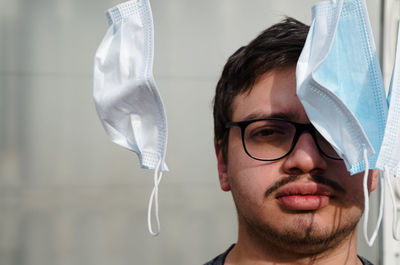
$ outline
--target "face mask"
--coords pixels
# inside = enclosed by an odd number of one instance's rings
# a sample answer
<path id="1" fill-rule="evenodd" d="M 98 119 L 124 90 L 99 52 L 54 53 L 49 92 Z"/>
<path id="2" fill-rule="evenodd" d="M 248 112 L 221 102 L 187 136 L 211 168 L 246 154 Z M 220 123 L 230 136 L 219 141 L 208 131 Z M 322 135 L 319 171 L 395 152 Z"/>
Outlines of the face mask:
<path id="1" fill-rule="evenodd" d="M 390 105 L 385 133 L 377 163 L 377 168 L 382 169 L 380 170 L 388 169 L 390 174 L 400 176 L 400 106 L 400 39 L 400 32 L 398 36 L 395 61 L 390 85 L 389 92 L 390 97 L 388 98 Z"/>
<path id="2" fill-rule="evenodd" d="M 313 21 L 303 50 L 298 62 L 296 71 L 297 81 L 297 93 L 303 105 L 310 120 L 322 135 L 327 139 L 344 161 L 350 173 L 355 174 L 364 170 L 365 222 L 367 222 L 369 200 L 368 199 L 367 180 L 369 168 L 374 168 L 383 137 L 387 114 L 387 104 L 380 69 L 367 12 L 364 0 L 335 1 L 318 2 L 313 8 Z M 371 240 L 367 240 L 366 231 L 366 223 L 364 223 L 364 233 L 367 243 L 371 245 L 375 238 L 380 221 L 379 221 Z"/>
<path id="3" fill-rule="evenodd" d="M 96 53 L 94 69 L 94 101 L 98 115 L 106 131 L 114 142 L 138 154 L 142 168 L 155 169 L 154 182 L 154 188 L 149 202 L 148 219 L 149 232 L 153 235 L 157 235 L 159 231 L 158 204 L 158 186 L 162 176 L 162 170 L 168 170 L 165 161 L 167 142 L 167 122 L 163 104 L 155 83 L 152 72 L 154 44 L 153 37 L 153 23 L 149 0 L 133 0 L 118 5 L 110 9 L 106 13 L 110 26 Z M 151 222 L 151 210 L 154 200 L 155 207 L 157 231 L 153 232 Z"/>
<path id="4" fill-rule="evenodd" d="M 297 92 L 311 121 L 323 135 L 332 145 L 345 162 L 349 171 L 353 174 L 364 171 L 363 152 L 365 148 L 368 158 L 375 153 L 369 160 L 371 168 L 375 168 L 375 163 L 383 137 L 387 113 L 387 103 L 378 60 L 364 0 L 353 0 L 344 2 L 341 0 L 336 3 L 329 1 L 317 3 L 313 8 L 313 22 L 310 29 L 305 46 L 297 64 Z"/>
<path id="5" fill-rule="evenodd" d="M 389 90 L 389 95 L 388 99 L 390 103 L 386 128 L 382 145 L 376 166 L 384 172 L 385 181 L 389 186 L 389 191 L 392 199 L 393 211 L 393 235 L 396 240 L 400 240 L 400 236 L 398 235 L 396 226 L 397 224 L 397 207 L 396 201 L 391 183 L 390 177 L 394 176 L 399 177 L 400 175 L 400 22 L 396 49 L 395 61 Z"/>

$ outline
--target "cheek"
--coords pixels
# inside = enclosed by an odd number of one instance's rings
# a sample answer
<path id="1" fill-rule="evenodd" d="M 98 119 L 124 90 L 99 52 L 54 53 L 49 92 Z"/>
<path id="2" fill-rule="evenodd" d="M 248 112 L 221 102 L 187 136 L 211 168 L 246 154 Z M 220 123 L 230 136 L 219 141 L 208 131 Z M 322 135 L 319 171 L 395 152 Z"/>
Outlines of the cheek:
<path id="1" fill-rule="evenodd" d="M 265 206 L 266 199 L 265 194 L 268 188 L 273 185 L 277 178 L 279 170 L 277 165 L 269 165 L 263 162 L 248 158 L 243 157 L 240 161 L 230 161 L 232 162 L 228 167 L 228 173 L 231 190 L 233 196 L 236 204 L 240 204 L 242 208 L 251 208 L 254 212 L 258 208 L 266 207 Z"/>
<path id="2" fill-rule="evenodd" d="M 341 198 L 341 202 L 347 207 L 356 207 L 362 209 L 364 208 L 363 178 L 364 173 L 354 174 L 356 175 L 350 175 L 345 166 L 344 163 L 337 164 L 336 166 L 332 166 L 329 168 L 333 171 L 332 177 L 336 178 L 336 181 L 345 189 L 346 193 L 345 197 Z"/>
<path id="3" fill-rule="evenodd" d="M 349 197 L 348 204 L 356 206 L 360 208 L 360 209 L 364 209 L 364 198 L 363 183 L 363 179 L 364 173 L 360 173 L 352 176 L 348 176 L 344 185 L 346 190 L 349 195 Z"/>
<path id="4" fill-rule="evenodd" d="M 235 141 L 231 138 L 229 143 L 228 162 L 227 172 L 233 196 L 240 197 L 245 201 L 247 196 L 253 203 L 257 202 L 257 204 L 263 203 L 266 191 L 279 177 L 279 173 L 280 163 L 278 161 L 272 162 L 258 161 L 248 156 L 244 150 L 241 140 L 239 141 Z"/>

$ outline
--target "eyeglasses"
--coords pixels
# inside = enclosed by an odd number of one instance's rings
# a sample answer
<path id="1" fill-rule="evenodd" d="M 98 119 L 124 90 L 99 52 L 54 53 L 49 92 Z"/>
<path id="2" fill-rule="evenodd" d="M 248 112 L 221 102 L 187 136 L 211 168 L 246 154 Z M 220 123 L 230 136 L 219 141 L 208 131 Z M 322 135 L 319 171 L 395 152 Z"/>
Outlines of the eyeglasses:
<path id="1" fill-rule="evenodd" d="M 229 122 L 225 125 L 227 129 L 236 126 L 241 128 L 242 142 L 245 152 L 253 159 L 264 161 L 273 161 L 278 160 L 288 155 L 292 152 L 300 137 L 306 131 L 310 133 L 320 153 L 331 159 L 338 160 L 342 160 L 338 155 L 334 149 L 315 128 L 312 124 L 303 124 L 276 118 L 268 118 L 264 119 L 249 120 L 238 122 Z"/>

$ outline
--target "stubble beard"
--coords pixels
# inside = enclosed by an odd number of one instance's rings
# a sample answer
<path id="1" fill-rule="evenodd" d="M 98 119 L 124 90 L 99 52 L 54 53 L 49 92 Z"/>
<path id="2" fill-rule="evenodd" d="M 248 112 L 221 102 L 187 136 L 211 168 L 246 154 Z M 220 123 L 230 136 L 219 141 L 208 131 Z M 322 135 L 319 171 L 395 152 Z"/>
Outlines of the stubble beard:
<path id="1" fill-rule="evenodd" d="M 269 252 L 272 250 L 277 253 L 284 253 L 288 255 L 301 256 L 315 256 L 338 246 L 345 239 L 351 236 L 351 235 L 355 230 L 360 219 L 348 220 L 341 226 L 335 229 L 325 229 L 316 224 L 311 221 L 305 222 L 295 222 L 289 227 L 282 229 L 275 228 L 268 223 L 254 220 L 247 218 L 239 213 L 239 222 L 244 223 L 244 228 L 249 236 L 256 241 L 258 245 L 267 247 Z M 307 213 L 305 219 L 313 219 L 312 213 Z"/>
<path id="2" fill-rule="evenodd" d="M 315 256 L 334 248 L 341 244 L 346 238 L 350 238 L 354 233 L 361 217 L 362 211 L 358 214 L 353 213 L 349 215 L 342 212 L 343 208 L 338 205 L 332 217 L 332 224 L 322 220 L 316 221 L 319 211 L 303 211 L 288 213 L 287 218 L 282 224 L 277 224 L 268 220 L 274 218 L 273 213 L 270 217 L 262 216 L 262 210 L 258 214 L 247 210 L 246 203 L 241 203 L 240 195 L 237 199 L 235 194 L 241 192 L 234 192 L 233 187 L 232 192 L 238 215 L 239 224 L 247 235 L 259 246 L 265 246 L 267 250 L 291 255 L 304 257 Z M 272 196 L 275 191 L 286 184 L 298 179 L 302 176 L 292 176 L 277 183 L 268 189 L 266 193 L 265 198 Z M 314 181 L 322 183 L 329 186 L 334 190 L 339 193 L 345 194 L 346 192 L 340 185 L 331 180 L 321 177 L 314 177 Z M 234 187 L 233 182 L 230 186 Z"/>

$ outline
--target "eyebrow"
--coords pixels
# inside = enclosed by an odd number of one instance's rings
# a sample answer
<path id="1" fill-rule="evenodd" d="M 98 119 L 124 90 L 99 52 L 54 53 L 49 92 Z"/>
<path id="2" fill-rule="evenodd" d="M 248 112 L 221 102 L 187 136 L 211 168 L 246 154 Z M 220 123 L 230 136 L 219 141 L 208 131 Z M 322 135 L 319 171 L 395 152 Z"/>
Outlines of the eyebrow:
<path id="1" fill-rule="evenodd" d="M 299 115 L 295 112 L 277 112 L 268 114 L 262 111 L 255 111 L 245 116 L 242 120 L 251 120 L 269 118 L 278 118 L 288 120 L 292 120 Z"/>

